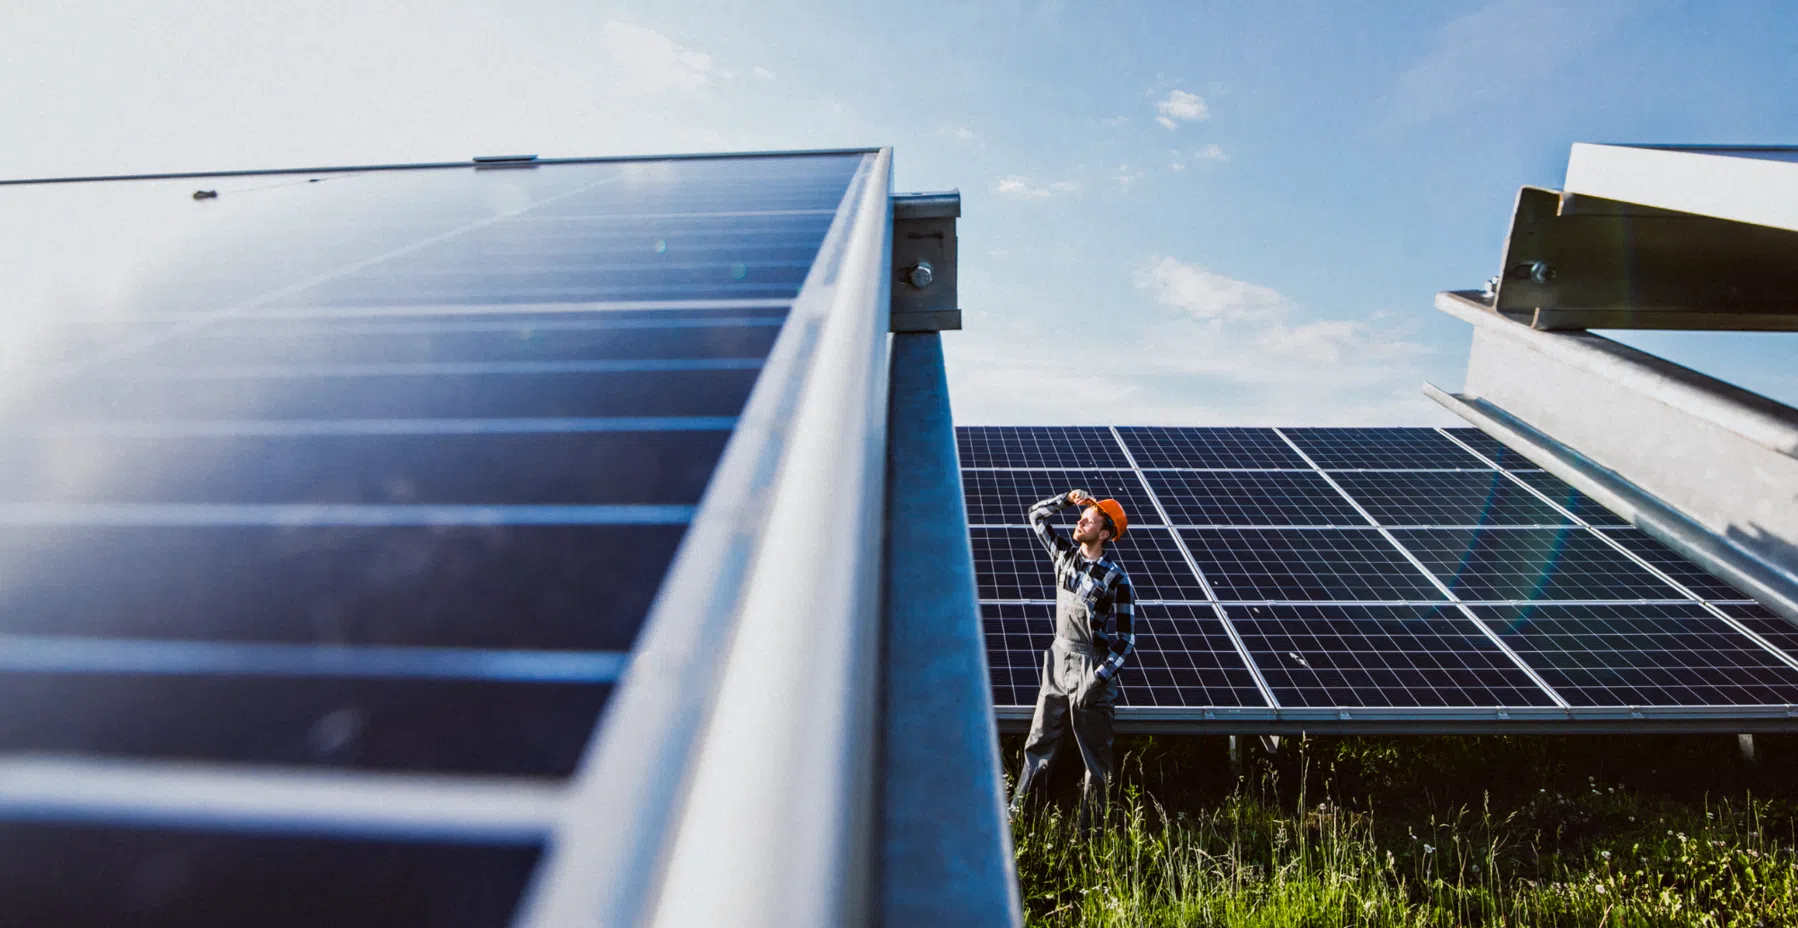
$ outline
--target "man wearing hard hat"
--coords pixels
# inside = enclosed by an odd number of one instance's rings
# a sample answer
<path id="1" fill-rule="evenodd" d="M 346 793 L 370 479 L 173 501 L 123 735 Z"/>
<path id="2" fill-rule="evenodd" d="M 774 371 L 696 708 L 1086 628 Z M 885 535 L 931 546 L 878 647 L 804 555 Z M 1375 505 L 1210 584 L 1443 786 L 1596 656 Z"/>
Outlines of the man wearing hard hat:
<path id="1" fill-rule="evenodd" d="M 1095 500 L 1082 489 L 1033 504 L 1029 512 L 1030 523 L 1054 563 L 1057 591 L 1056 636 L 1045 656 L 1039 695 L 1012 804 L 1015 813 L 1047 770 L 1066 732 L 1070 731 L 1085 768 L 1080 819 L 1088 823 L 1093 808 L 1104 804 L 1112 760 L 1113 725 L 1119 673 L 1134 644 L 1132 585 L 1122 567 L 1106 555 L 1106 546 L 1126 531 L 1128 521 L 1121 505 L 1114 499 Z M 1052 515 L 1073 505 L 1084 508 L 1070 540 L 1048 524 Z"/>

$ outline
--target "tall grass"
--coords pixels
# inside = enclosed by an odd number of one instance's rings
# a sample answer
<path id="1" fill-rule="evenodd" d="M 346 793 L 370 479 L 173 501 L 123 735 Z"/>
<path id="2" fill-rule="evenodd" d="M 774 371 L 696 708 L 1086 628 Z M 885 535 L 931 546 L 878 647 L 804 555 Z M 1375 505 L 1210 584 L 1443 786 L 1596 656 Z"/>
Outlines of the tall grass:
<path id="1" fill-rule="evenodd" d="M 1579 790 L 1537 790 L 1498 812 L 1488 795 L 1478 804 L 1438 809 L 1389 801 L 1391 812 L 1376 814 L 1374 796 L 1351 802 L 1308 784 L 1315 778 L 1302 766 L 1290 789 L 1282 790 L 1277 766 L 1265 764 L 1216 798 L 1186 796 L 1172 809 L 1143 788 L 1144 756 L 1138 753 L 1103 826 L 1082 831 L 1071 808 L 1046 803 L 1025 811 L 1013 826 L 1028 923 L 1034 925 L 1227 926 L 1561 926 L 1798 926 L 1798 860 L 1793 803 L 1742 796 L 1727 801 L 1690 803 L 1601 785 L 1595 776 Z"/>

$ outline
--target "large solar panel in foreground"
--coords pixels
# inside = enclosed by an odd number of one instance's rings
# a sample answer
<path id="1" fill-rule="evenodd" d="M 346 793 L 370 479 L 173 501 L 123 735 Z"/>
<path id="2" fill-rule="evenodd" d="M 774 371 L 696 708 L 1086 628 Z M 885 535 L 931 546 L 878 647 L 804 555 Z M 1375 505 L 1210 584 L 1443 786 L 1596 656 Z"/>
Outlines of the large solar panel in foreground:
<path id="1" fill-rule="evenodd" d="M 1028 504 L 1077 487 L 1122 501 L 1133 527 L 1112 552 L 1132 576 L 1140 604 L 1136 650 L 1122 678 L 1119 719 L 1161 723 L 1299 719 L 1315 730 L 1381 721 L 1491 726 L 1511 720 L 1798 719 L 1798 629 L 1482 433 L 1471 429 L 1385 428 L 975 428 L 957 429 L 997 706 L 1011 723 L 1028 717 L 1053 632 L 1053 583 L 1045 553 L 1026 526 Z"/>
<path id="2" fill-rule="evenodd" d="M 508 924 L 552 829 L 544 792 L 577 772 L 668 568 L 864 156 L 845 154 L 116 181 L 0 187 L 6 223 L 7 376 L 0 408 L 0 762 L 7 772 L 0 810 L 0 904 L 10 920 L 34 924 Z M 61 765 L 60 782 L 30 765 L 41 757 L 103 760 L 116 766 Z M 317 783 L 315 772 L 381 775 Z"/>

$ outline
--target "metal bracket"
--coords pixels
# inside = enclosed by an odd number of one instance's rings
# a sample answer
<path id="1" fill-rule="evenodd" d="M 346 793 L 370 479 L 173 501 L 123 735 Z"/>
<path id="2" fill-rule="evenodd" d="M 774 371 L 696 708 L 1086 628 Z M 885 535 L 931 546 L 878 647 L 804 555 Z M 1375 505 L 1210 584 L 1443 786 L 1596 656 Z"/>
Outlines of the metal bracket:
<path id="1" fill-rule="evenodd" d="M 960 214 L 960 199 L 958 191 L 931 193 L 894 194 L 891 199 L 893 220 L 892 237 L 891 331 L 897 333 L 929 332 L 962 329 L 957 293 L 957 249 L 956 220 Z"/>
<path id="2" fill-rule="evenodd" d="M 1582 329 L 1591 328 L 1798 331 L 1798 232 L 1532 187 L 1520 189 L 1491 306 L 1497 313 L 1537 329 Z"/>

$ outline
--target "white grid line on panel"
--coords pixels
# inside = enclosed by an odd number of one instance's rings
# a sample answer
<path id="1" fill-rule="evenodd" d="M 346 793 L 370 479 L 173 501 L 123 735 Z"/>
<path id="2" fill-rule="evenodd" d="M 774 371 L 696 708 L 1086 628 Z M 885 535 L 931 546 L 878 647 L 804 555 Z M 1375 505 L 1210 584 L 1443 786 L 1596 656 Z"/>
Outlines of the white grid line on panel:
<path id="1" fill-rule="evenodd" d="M 1458 597 L 1456 593 L 1430 571 L 1383 526 L 1321 468 L 1294 442 L 1281 430 L 1276 428 L 1275 432 L 1290 445 L 1297 454 L 1309 464 L 1357 510 L 1392 545 L 1444 595 L 1471 622 L 1562 709 L 1568 709 L 1572 706 L 1532 668 Z"/>
<path id="2" fill-rule="evenodd" d="M 1216 594 L 1185 542 L 1175 531 L 1173 541 L 1178 551 L 1198 580 L 1210 606 L 1251 675 L 1258 690 L 1269 706 L 1278 709 L 1280 705 L 1259 667 L 1253 660 L 1243 640 L 1219 602 Z M 1114 426 L 1108 430 L 1140 479 L 1149 500 L 1156 510 L 1163 524 L 1171 521 L 1130 450 Z"/>
<path id="3" fill-rule="evenodd" d="M 45 818 L 170 824 L 237 829 L 248 827 L 326 833 L 380 834 L 409 837 L 499 838 L 536 841 L 548 836 L 561 813 L 563 788 L 530 779 L 294 770 L 264 767 L 47 756 L 0 757 L 0 819 Z"/>
<path id="4" fill-rule="evenodd" d="M 1629 548 L 1552 499 L 1528 482 L 1500 467 L 1500 472 L 1585 529 L 1587 533 L 1596 535 L 1612 548 L 1692 601 L 1701 605 L 1706 611 L 1772 654 L 1789 666 L 1798 669 L 1798 659 L 1786 653 L 1694 591 Z M 1475 449 L 1439 428 L 1438 432 L 1480 459 L 1498 465 Z"/>

